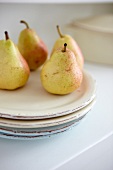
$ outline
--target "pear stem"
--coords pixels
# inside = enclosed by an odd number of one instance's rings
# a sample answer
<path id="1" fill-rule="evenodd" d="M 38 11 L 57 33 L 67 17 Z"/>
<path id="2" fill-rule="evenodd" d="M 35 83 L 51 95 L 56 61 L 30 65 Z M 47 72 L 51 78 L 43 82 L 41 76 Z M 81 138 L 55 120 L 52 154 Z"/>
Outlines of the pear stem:
<path id="1" fill-rule="evenodd" d="M 20 23 L 24 23 L 25 24 L 27 29 L 29 29 L 29 26 L 27 22 L 23 20 L 21 20 Z"/>
<path id="2" fill-rule="evenodd" d="M 63 48 L 62 52 L 66 52 L 66 48 L 67 44 L 65 42 L 64 46 L 64 50 Z"/>
<path id="3" fill-rule="evenodd" d="M 64 37 L 65 36 L 61 33 L 59 25 L 57 25 L 57 29 L 58 33 L 62 39 Z"/>
<path id="4" fill-rule="evenodd" d="M 8 32 L 7 31 L 3 32 L 5 33 L 5 37 L 7 41 L 9 38 Z"/>

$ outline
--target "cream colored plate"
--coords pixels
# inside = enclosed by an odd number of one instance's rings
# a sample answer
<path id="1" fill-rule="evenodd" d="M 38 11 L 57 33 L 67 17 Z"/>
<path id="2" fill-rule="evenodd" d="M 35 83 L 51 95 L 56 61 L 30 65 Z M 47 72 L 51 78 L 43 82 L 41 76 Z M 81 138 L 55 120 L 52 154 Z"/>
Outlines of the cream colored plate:
<path id="1" fill-rule="evenodd" d="M 73 129 L 71 128 L 75 126 L 80 122 L 73 121 L 71 122 L 69 122 L 65 124 L 57 126 L 56 128 L 56 126 L 53 128 L 52 129 L 48 128 L 44 131 L 44 129 L 39 129 L 32 132 L 28 131 L 24 131 L 24 132 L 16 130 L 8 130 L 10 129 L 6 130 L 7 129 L 2 130 L 2 133 L 0 130 L 0 137 L 3 138 L 13 139 L 22 140 L 28 140 L 39 139 L 48 138 L 54 135 L 57 135 L 62 133 L 70 129 Z"/>
<path id="2" fill-rule="evenodd" d="M 0 126 L 9 127 L 7 128 L 11 127 L 9 128 L 14 128 L 15 131 L 15 128 L 24 128 L 24 132 L 25 132 L 25 128 L 30 128 L 28 129 L 35 128 L 40 128 L 54 126 L 60 125 L 74 120 L 79 121 L 80 118 L 82 117 L 91 110 L 95 103 L 96 99 L 94 99 L 91 103 L 84 108 L 78 111 L 67 115 L 54 118 L 47 119 L 33 120 L 18 120 L 10 119 L 0 118 Z M 0 133 L 3 128 L 0 127 Z M 27 129 L 26 130 L 27 132 Z M 36 132 L 36 129 L 35 130 Z M 46 130 L 47 132 L 47 129 Z"/>
<path id="3" fill-rule="evenodd" d="M 96 82 L 88 72 L 84 70 L 84 77 L 83 82 L 80 88 L 72 93 L 64 96 L 50 94 L 44 90 L 40 81 L 40 73 L 39 71 L 31 72 L 31 74 L 28 83 L 24 87 L 17 90 L 13 91 L 0 90 L 0 117 L 6 118 L 19 119 L 42 119 L 54 117 L 61 116 L 77 111 L 81 109 L 87 105 L 94 99 L 96 91 Z"/>
<path id="4" fill-rule="evenodd" d="M 82 109 L 79 111 L 75 113 L 70 114 L 66 116 L 63 116 L 64 122 L 62 121 L 62 117 L 56 118 L 50 118 L 53 119 L 59 119 L 59 123 L 61 119 L 62 124 L 57 125 L 48 127 L 32 128 L 15 128 L 0 126 L 0 137 L 12 139 L 23 139 L 27 140 L 34 139 L 40 139 L 44 138 L 49 137 L 52 135 L 55 135 L 66 131 L 70 129 L 74 126 L 81 122 L 87 113 L 91 110 L 95 103 L 95 100 L 89 104 L 89 108 L 88 105 L 86 108 L 88 109 Z M 15 122 L 15 120 L 11 120 L 14 122 Z M 20 119 L 20 121 L 18 120 L 20 123 L 21 121 Z M 31 121 L 32 123 L 34 122 L 32 121 Z M 38 122 L 40 121 L 39 119 Z M 80 113 L 81 111 L 81 115 Z M 67 118 L 68 116 L 68 120 Z M 77 115 L 78 114 L 80 115 Z M 24 122 L 25 124 L 25 121 Z"/>

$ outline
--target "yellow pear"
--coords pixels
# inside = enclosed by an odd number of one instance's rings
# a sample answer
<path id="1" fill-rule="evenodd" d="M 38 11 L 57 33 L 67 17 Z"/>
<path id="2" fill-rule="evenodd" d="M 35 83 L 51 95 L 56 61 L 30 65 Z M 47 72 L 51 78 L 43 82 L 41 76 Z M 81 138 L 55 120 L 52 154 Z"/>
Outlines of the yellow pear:
<path id="1" fill-rule="evenodd" d="M 48 55 L 48 50 L 45 44 L 39 37 L 33 29 L 29 28 L 28 24 L 26 23 L 28 22 L 26 22 L 22 20 L 22 21 L 19 22 L 26 24 L 26 28 L 20 32 L 19 38 L 18 41 L 18 47 L 22 55 L 26 60 L 29 66 L 30 70 L 35 70 L 41 66 L 46 60 Z"/>
<path id="2" fill-rule="evenodd" d="M 16 89 L 25 85 L 29 77 L 30 71 L 28 65 L 16 46 L 12 41 L 13 40 L 9 39 L 8 33 L 9 32 L 5 31 L 6 40 L 0 40 L 0 89 L 3 89 L 12 90 Z"/>
<path id="3" fill-rule="evenodd" d="M 84 58 L 80 48 L 75 40 L 69 35 L 62 35 L 62 34 L 58 25 L 57 26 L 57 30 L 59 34 L 60 38 L 57 39 L 53 47 L 51 55 L 52 55 L 55 50 L 61 47 L 62 47 L 63 44 L 66 43 L 68 44 L 68 49 L 69 49 L 74 52 L 74 53 L 76 57 L 77 62 L 80 68 L 82 69 L 84 64 Z"/>
<path id="4" fill-rule="evenodd" d="M 57 49 L 43 66 L 41 72 L 40 79 L 41 77 L 41 82 L 45 90 L 53 94 L 57 94 L 62 95 L 70 93 L 74 91 L 79 88 L 82 82 L 82 77 L 83 77 L 81 69 L 79 67 L 74 54 L 72 51 L 66 48 L 67 44 L 65 43 L 63 48 L 61 48 Z"/>

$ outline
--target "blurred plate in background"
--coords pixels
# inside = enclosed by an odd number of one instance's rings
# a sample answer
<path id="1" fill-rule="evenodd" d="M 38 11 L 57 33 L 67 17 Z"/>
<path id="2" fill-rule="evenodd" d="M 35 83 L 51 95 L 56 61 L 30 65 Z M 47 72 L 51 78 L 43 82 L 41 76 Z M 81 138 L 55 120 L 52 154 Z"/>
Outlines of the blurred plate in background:
<path id="1" fill-rule="evenodd" d="M 102 15 L 94 16 L 80 19 L 74 20 L 70 23 L 64 28 L 66 32 L 67 33 L 72 35 L 73 37 L 77 42 L 81 49 L 84 56 L 85 60 L 90 61 L 101 63 L 109 64 L 113 64 L 113 14 L 104 14 Z"/>

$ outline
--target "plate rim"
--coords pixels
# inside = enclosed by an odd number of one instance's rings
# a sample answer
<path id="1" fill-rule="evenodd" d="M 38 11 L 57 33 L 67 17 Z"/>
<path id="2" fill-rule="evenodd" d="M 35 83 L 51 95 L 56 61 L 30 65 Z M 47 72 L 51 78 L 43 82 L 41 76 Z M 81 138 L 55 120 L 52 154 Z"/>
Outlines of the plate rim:
<path id="1" fill-rule="evenodd" d="M 26 136 L 22 135 L 17 135 L 5 133 L 0 132 L 0 138 L 12 139 L 25 140 L 41 139 L 42 139 L 53 136 L 63 133 L 69 130 L 73 127 L 77 125 L 79 122 L 75 122 L 73 121 L 69 123 L 72 123 L 67 126 L 68 127 L 65 126 L 58 131 L 54 131 L 54 133 L 48 134 L 41 134 L 43 135 L 37 134 L 32 136 L 28 135 L 30 136 L 24 135 Z"/>
<path id="2" fill-rule="evenodd" d="M 66 110 L 58 111 L 54 113 L 52 112 L 53 113 L 48 113 L 47 115 L 47 112 L 44 116 L 44 114 L 42 115 L 38 115 L 38 113 L 33 113 L 35 114 L 31 113 L 34 115 L 28 115 L 30 114 L 25 115 L 22 113 L 23 114 L 18 113 L 8 113 L 9 112 L 10 112 L 11 109 L 5 109 L 8 110 L 8 112 L 7 113 L 4 111 L 5 112 L 1 111 L 1 110 L 5 110 L 3 109 L 1 107 L 0 111 L 0 117 L 6 118 L 17 119 L 25 119 L 23 120 L 27 119 L 25 120 L 34 119 L 43 119 L 56 117 L 66 115 L 72 113 L 81 109 L 85 107 L 90 103 L 92 102 L 95 97 L 96 93 L 96 81 L 88 71 L 85 70 L 83 71 L 84 75 L 85 75 L 91 79 L 93 83 L 93 87 L 94 85 L 93 89 L 92 93 L 91 93 L 89 98 L 87 98 L 87 100 L 82 103 L 77 107 L 73 108 L 73 107 Z M 16 111 L 19 112 L 19 111 L 20 110 Z"/>
<path id="3" fill-rule="evenodd" d="M 78 111 L 79 112 L 74 112 L 70 114 L 58 117 L 48 119 L 44 120 L 43 119 L 41 120 L 31 120 L 32 123 L 30 124 L 29 120 L 27 121 L 28 120 L 23 120 L 24 121 L 23 125 L 22 122 L 21 124 L 22 120 L 16 120 L 12 119 L 13 120 L 1 118 L 0 117 L 0 126 L 13 128 L 22 129 L 26 129 L 24 128 L 30 129 L 43 128 L 55 126 L 61 125 L 65 123 L 67 123 L 71 121 L 80 119 L 80 118 L 88 113 L 94 106 L 96 102 L 96 97 L 91 103 L 84 108 Z M 43 123 L 45 121 L 47 122 Z M 17 123 L 17 124 L 15 123 L 16 121 Z M 42 123 L 39 122 L 41 122 L 42 120 Z M 19 123 L 20 121 L 20 125 Z M 2 119 L 2 122 L 1 120 Z"/>

